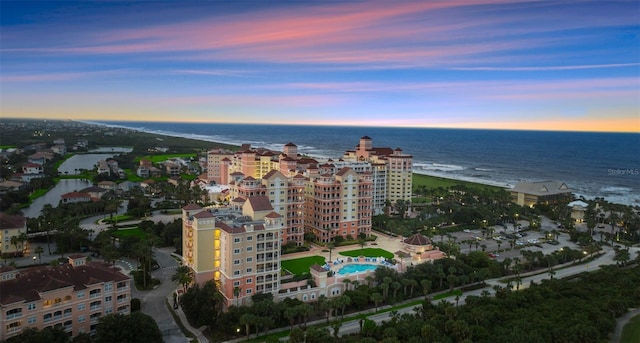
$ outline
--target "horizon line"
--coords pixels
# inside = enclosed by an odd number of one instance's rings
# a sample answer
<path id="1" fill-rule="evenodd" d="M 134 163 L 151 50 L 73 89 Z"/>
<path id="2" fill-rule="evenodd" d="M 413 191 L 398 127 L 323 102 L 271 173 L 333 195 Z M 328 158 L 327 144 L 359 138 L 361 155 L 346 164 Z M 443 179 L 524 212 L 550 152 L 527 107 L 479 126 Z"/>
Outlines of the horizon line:
<path id="1" fill-rule="evenodd" d="M 502 131 L 520 131 L 543 132 L 568 132 L 591 133 L 612 133 L 639 134 L 640 131 L 617 131 L 595 130 L 576 130 L 554 129 L 516 128 L 478 127 L 450 126 L 407 125 L 377 125 L 355 124 L 344 123 L 338 124 L 310 123 L 277 123 L 255 122 L 250 123 L 244 122 L 222 122 L 194 120 L 177 121 L 173 120 L 147 120 L 143 119 L 133 120 L 88 119 L 56 118 L 18 117 L 5 117 L 0 119 L 19 120 L 34 120 L 67 121 L 83 122 L 89 124 L 99 124 L 105 122 L 122 122 L 163 123 L 178 123 L 201 124 L 243 125 L 283 126 L 295 126 L 344 127 L 384 128 L 413 129 L 433 129 L 456 130 L 479 130 Z"/>

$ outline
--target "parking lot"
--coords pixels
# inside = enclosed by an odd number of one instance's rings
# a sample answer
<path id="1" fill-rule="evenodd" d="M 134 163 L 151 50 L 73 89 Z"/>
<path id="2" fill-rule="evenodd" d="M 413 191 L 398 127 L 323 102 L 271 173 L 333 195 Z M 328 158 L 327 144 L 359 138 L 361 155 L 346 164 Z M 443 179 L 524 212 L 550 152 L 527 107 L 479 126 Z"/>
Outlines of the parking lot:
<path id="1" fill-rule="evenodd" d="M 521 257 L 521 250 L 538 251 L 542 251 L 546 255 L 565 247 L 576 249 L 577 245 L 569 240 L 569 234 L 559 231 L 556 223 L 544 217 L 541 217 L 541 225 L 539 231 L 527 230 L 518 230 L 513 224 L 509 223 L 504 226 L 499 225 L 493 226 L 494 232 L 493 237 L 488 237 L 483 237 L 481 230 L 468 230 L 456 232 L 452 234 L 456 238 L 456 242 L 460 245 L 461 252 L 466 253 L 477 250 L 482 250 L 482 245 L 486 246 L 485 251 L 497 260 L 501 261 L 507 258 Z M 549 243 L 547 237 L 553 230 L 557 230 L 559 234 L 557 238 L 557 242 Z M 526 221 L 519 221 L 518 226 L 522 228 L 527 228 L 530 224 Z M 511 240 L 516 239 L 516 244 L 511 250 Z M 438 242 L 440 237 L 434 237 L 434 241 Z M 470 246 L 468 241 L 474 241 Z"/>

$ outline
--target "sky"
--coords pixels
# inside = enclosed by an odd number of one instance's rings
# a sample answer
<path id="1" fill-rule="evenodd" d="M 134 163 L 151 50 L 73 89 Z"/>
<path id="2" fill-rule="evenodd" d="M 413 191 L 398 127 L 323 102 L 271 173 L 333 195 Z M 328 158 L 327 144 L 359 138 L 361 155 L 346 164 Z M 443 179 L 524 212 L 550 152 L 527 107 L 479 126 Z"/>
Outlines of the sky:
<path id="1" fill-rule="evenodd" d="M 603 1 L 431 0 L 419 1 L 135 1 L 4 1 L 0 2 L 0 117 L 87 120 L 120 120 L 143 121 L 430 127 L 497 129 L 640 132 L 640 1 Z"/>

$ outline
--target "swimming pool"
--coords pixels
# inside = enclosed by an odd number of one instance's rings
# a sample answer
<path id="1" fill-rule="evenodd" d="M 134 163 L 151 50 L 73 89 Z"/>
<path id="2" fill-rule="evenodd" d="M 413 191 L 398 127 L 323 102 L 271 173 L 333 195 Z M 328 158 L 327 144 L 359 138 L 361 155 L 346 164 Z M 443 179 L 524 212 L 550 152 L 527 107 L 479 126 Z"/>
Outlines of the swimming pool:
<path id="1" fill-rule="evenodd" d="M 359 264 L 355 263 L 357 264 L 352 264 L 346 265 L 338 270 L 337 273 L 341 275 L 357 273 L 365 271 L 374 270 L 377 268 L 377 265 L 367 264 Z"/>

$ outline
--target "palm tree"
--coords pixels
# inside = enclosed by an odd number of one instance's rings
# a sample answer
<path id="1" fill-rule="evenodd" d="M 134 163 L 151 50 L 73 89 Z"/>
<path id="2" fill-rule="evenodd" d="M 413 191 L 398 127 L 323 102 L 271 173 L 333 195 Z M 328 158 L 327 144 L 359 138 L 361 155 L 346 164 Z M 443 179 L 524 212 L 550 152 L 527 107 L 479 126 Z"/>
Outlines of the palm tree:
<path id="1" fill-rule="evenodd" d="M 298 309 L 295 307 L 289 307 L 284 311 L 284 315 L 289 321 L 290 326 L 290 330 L 292 330 L 295 323 L 295 320 L 298 315 Z"/>
<path id="2" fill-rule="evenodd" d="M 244 313 L 239 319 L 239 321 L 240 325 L 244 325 L 247 339 L 249 338 L 250 330 L 250 325 L 256 321 L 256 317 L 252 314 L 248 313 Z"/>
<path id="3" fill-rule="evenodd" d="M 376 314 L 377 312 L 379 303 L 383 301 L 384 299 L 382 295 L 380 293 L 376 292 L 370 295 L 370 300 L 374 302 L 375 308 Z"/>
<path id="4" fill-rule="evenodd" d="M 38 253 L 39 264 L 43 263 L 41 261 L 41 253 L 45 252 L 44 251 L 44 249 L 40 246 L 38 246 L 34 251 L 37 255 Z"/>
<path id="5" fill-rule="evenodd" d="M 304 304 L 298 305 L 298 313 L 303 317 L 304 321 L 304 326 L 306 329 L 307 325 L 307 322 L 308 318 L 314 311 L 313 312 L 313 308 L 310 304 L 306 303 L 302 303 Z"/>
<path id="6" fill-rule="evenodd" d="M 28 237 L 26 233 L 25 232 L 21 232 L 17 237 L 18 241 L 20 241 L 21 245 L 21 249 L 24 250 L 25 246 L 24 247 L 24 242 L 28 240 Z"/>
<path id="7" fill-rule="evenodd" d="M 171 278 L 172 281 L 177 282 L 181 285 L 186 293 L 188 285 L 192 282 L 193 278 L 191 269 L 189 267 L 182 265 L 184 266 L 179 266 L 176 270 L 176 272 Z"/>
<path id="8" fill-rule="evenodd" d="M 335 249 L 335 244 L 333 242 L 329 242 L 327 245 L 327 247 L 329 251 L 330 255 L 329 256 L 329 261 L 332 261 L 332 250 Z"/>
<path id="9" fill-rule="evenodd" d="M 233 293 L 236 298 L 236 306 L 239 306 L 239 297 L 241 290 L 242 289 L 238 286 L 237 286 L 233 288 Z"/>
<path id="10" fill-rule="evenodd" d="M 12 236 L 10 239 L 10 243 L 15 246 L 15 250 L 18 251 L 18 246 L 19 240 L 17 236 Z"/>
<path id="11" fill-rule="evenodd" d="M 420 282 L 421 285 L 423 289 L 424 297 L 425 295 L 425 300 L 428 300 L 428 295 L 431 288 L 432 284 L 431 280 L 426 279 L 422 279 Z"/>
<path id="12" fill-rule="evenodd" d="M 345 278 L 344 280 L 343 278 L 343 282 L 345 285 L 345 290 L 349 291 L 349 285 L 351 284 L 351 280 L 349 278 Z"/>

